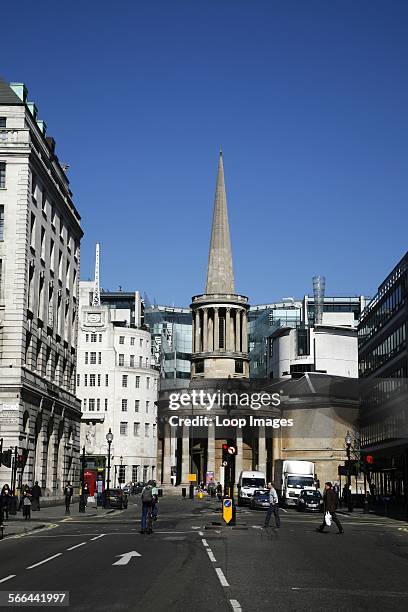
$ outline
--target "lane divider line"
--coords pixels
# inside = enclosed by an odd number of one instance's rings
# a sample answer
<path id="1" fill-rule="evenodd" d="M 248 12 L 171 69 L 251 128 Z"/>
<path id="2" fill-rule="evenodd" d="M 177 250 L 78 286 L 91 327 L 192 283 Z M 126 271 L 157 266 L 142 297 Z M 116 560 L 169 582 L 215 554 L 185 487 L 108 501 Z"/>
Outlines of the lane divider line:
<path id="1" fill-rule="evenodd" d="M 105 536 L 107 534 L 101 534 L 95 537 L 91 538 L 91 541 L 93 541 Z"/>
<path id="2" fill-rule="evenodd" d="M 10 579 L 15 577 L 17 575 L 10 575 L 0 580 L 0 583 L 2 583 Z"/>
<path id="3" fill-rule="evenodd" d="M 210 550 L 212 549 L 207 549 L 207 552 L 209 557 L 212 562 L 216 562 L 216 559 L 212 551 Z"/>
<path id="4" fill-rule="evenodd" d="M 67 551 L 70 551 L 82 546 L 86 544 L 87 544 L 87 542 L 83 542 L 81 543 L 80 543 L 67 549 Z"/>
<path id="5" fill-rule="evenodd" d="M 62 555 L 62 553 L 58 553 L 37 563 L 27 567 L 26 569 L 29 570 L 39 566 L 58 557 Z"/>
<path id="6" fill-rule="evenodd" d="M 205 534 L 201 531 L 200 531 L 197 533 L 201 536 L 202 536 Z"/>
<path id="7" fill-rule="evenodd" d="M 238 601 L 235 599 L 231 599 L 229 600 L 233 610 L 235 611 L 233 612 L 241 612 L 242 610 L 242 608 Z"/>
<path id="8" fill-rule="evenodd" d="M 221 568 L 215 568 L 215 570 L 219 579 L 220 582 L 223 587 L 228 587 L 230 586 L 228 582 L 225 577 L 224 573 L 223 573 Z"/>
<path id="9" fill-rule="evenodd" d="M 205 547 L 208 547 L 208 543 L 207 543 L 206 539 L 202 539 L 202 542 Z"/>

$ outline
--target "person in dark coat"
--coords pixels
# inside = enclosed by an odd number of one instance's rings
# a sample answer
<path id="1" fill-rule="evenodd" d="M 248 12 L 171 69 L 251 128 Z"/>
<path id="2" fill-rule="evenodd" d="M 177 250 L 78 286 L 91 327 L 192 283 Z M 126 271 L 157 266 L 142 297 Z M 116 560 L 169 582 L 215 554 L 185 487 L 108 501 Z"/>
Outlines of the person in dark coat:
<path id="1" fill-rule="evenodd" d="M 71 501 L 73 494 L 73 488 L 69 481 L 68 483 L 67 481 L 65 488 L 64 488 L 65 508 L 65 514 L 70 514 L 70 507 Z"/>
<path id="2" fill-rule="evenodd" d="M 338 499 L 335 493 L 332 488 L 332 482 L 325 482 L 325 490 L 323 496 L 324 511 L 323 522 L 321 526 L 315 530 L 319 532 L 323 532 L 326 526 L 325 519 L 325 515 L 327 511 L 331 514 L 332 520 L 336 525 L 338 529 L 338 534 L 343 534 L 344 531 L 340 522 L 336 514 Z"/>
<path id="3" fill-rule="evenodd" d="M 7 521 L 8 519 L 9 521 L 9 505 L 12 497 L 11 492 L 9 487 L 6 483 L 2 488 L 1 493 L 1 504 L 3 512 L 3 521 L 4 519 L 4 514 Z"/>
<path id="4" fill-rule="evenodd" d="M 38 483 L 38 481 L 37 480 L 32 488 L 31 494 L 32 500 L 32 509 L 33 511 L 40 510 L 40 497 L 42 496 L 42 492 L 40 487 Z"/>

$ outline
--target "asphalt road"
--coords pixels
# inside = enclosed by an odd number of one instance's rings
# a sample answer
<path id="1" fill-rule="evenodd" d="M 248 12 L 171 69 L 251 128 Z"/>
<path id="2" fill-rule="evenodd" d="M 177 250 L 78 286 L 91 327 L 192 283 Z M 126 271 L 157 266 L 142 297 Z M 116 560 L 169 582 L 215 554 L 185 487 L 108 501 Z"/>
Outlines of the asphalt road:
<path id="1" fill-rule="evenodd" d="M 69 591 L 70 610 L 118 610 L 177 611 L 184 612 L 238 610 L 348 610 L 406 610 L 408 606 L 408 586 L 406 582 L 408 563 L 408 524 L 372 516 L 354 515 L 341 517 L 346 533 L 340 537 L 334 528 L 324 535 L 314 532 L 322 516 L 305 515 L 292 511 L 281 514 L 282 528 L 261 529 L 264 513 L 238 509 L 238 526 L 233 529 L 218 525 L 220 514 L 217 502 L 168 498 L 161 500 L 159 517 L 153 535 L 140 535 L 140 506 L 133 503 L 127 511 L 116 511 L 106 515 L 74 515 L 67 520 L 59 509 L 53 509 L 52 520 L 45 529 L 0 541 L 0 592 Z M 128 558 L 120 556 L 131 552 L 139 554 Z M 122 559 L 124 564 L 113 565 Z"/>

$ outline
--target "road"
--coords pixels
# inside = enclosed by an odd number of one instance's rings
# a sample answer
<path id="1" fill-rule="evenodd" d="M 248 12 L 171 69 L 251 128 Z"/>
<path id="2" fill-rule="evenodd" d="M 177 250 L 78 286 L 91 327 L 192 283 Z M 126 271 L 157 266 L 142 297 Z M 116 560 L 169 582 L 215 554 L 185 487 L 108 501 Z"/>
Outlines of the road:
<path id="1" fill-rule="evenodd" d="M 261 529 L 265 514 L 244 508 L 238 510 L 238 526 L 232 529 L 214 523 L 221 522 L 218 501 L 162 498 L 154 535 L 139 534 L 140 498 L 135 498 L 126 511 L 114 511 L 106 515 L 76 515 L 66 519 L 60 509 L 54 509 L 54 518 L 47 528 L 0 541 L 0 590 L 4 592 L 51 591 L 69 591 L 70 609 L 80 611 L 119 610 L 178 611 L 275 610 L 382 610 L 405 611 L 408 607 L 408 588 L 406 581 L 408 562 L 408 524 L 392 520 L 357 514 L 341 517 L 345 530 L 344 536 L 337 535 L 335 528 L 322 535 L 314 531 L 322 516 L 300 514 L 292 510 L 281 514 L 282 528 Z M 121 557 L 131 551 L 141 556 Z"/>

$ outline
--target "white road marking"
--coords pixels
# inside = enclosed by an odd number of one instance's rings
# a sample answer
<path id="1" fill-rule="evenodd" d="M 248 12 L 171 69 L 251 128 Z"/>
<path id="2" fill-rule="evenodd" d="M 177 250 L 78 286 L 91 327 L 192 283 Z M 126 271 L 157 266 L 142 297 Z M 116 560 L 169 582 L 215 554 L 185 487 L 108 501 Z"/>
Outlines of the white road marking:
<path id="1" fill-rule="evenodd" d="M 200 536 L 203 536 L 205 534 L 201 531 L 198 532 Z"/>
<path id="2" fill-rule="evenodd" d="M 93 541 L 105 536 L 107 534 L 101 534 L 95 537 L 91 538 L 91 541 Z"/>
<path id="3" fill-rule="evenodd" d="M 280 508 L 281 511 L 287 513 L 288 511 L 286 509 L 282 508 Z"/>
<path id="4" fill-rule="evenodd" d="M 227 587 L 229 586 L 229 583 L 227 581 L 221 568 L 215 568 L 215 570 L 222 586 Z"/>
<path id="5" fill-rule="evenodd" d="M 198 526 L 192 526 L 192 529 L 194 530 L 198 530 L 201 528 Z"/>
<path id="6" fill-rule="evenodd" d="M 131 558 L 136 557 L 142 557 L 140 556 L 142 555 L 135 551 L 129 551 L 131 552 L 120 554 L 122 555 L 116 555 L 116 556 L 121 558 L 119 559 L 111 565 L 117 566 L 120 566 L 127 565 L 131 559 Z"/>
<path id="7" fill-rule="evenodd" d="M 69 551 L 73 550 L 86 544 L 87 544 L 87 542 L 84 542 L 80 543 L 67 549 Z"/>
<path id="8" fill-rule="evenodd" d="M 62 555 L 62 553 L 58 553 L 54 555 L 41 561 L 37 563 L 27 567 L 26 569 L 32 569 L 45 563 L 58 557 Z"/>
<path id="9" fill-rule="evenodd" d="M 16 576 L 17 575 L 10 575 L 0 580 L 0 583 L 2 583 Z"/>
<path id="10" fill-rule="evenodd" d="M 236 600 L 235 599 L 231 599 L 229 600 L 232 607 L 235 612 L 241 612 L 242 610 L 240 603 Z"/>
<path id="11" fill-rule="evenodd" d="M 257 529 L 262 529 L 262 526 L 258 525 L 253 525 L 252 528 Z"/>
<path id="12" fill-rule="evenodd" d="M 202 539 L 202 542 L 205 547 L 208 547 L 208 543 L 207 543 L 206 539 Z"/>
<path id="13" fill-rule="evenodd" d="M 210 550 L 212 549 L 207 549 L 207 552 L 209 557 L 212 562 L 216 562 L 216 559 L 212 551 Z"/>

